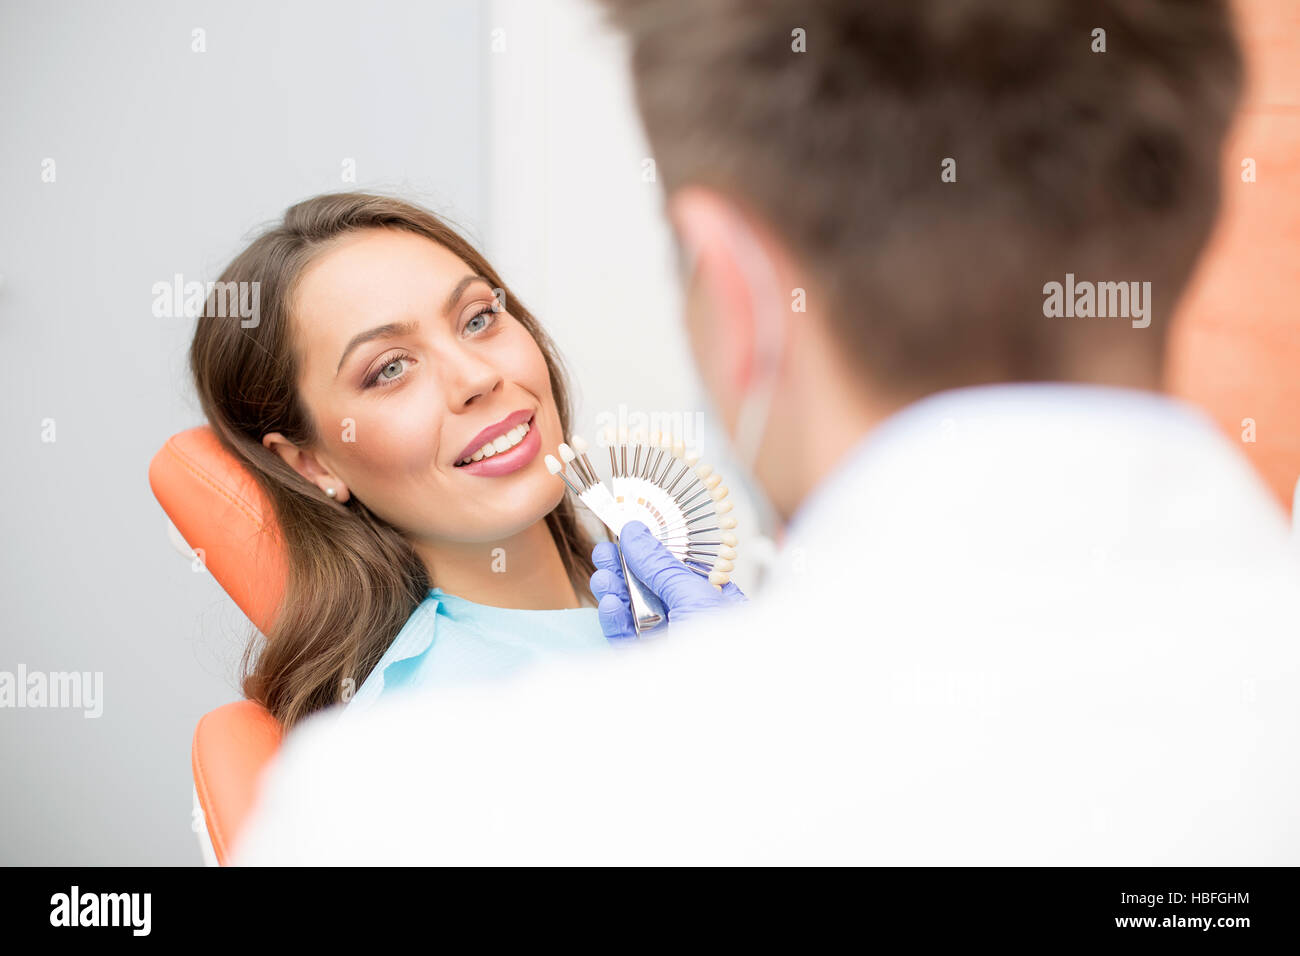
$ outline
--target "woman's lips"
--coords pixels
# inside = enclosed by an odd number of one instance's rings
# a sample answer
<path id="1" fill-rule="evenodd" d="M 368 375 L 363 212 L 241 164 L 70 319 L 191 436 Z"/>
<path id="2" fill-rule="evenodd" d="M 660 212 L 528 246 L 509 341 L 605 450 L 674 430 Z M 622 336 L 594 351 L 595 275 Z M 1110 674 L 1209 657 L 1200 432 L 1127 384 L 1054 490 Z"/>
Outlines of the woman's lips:
<path id="1" fill-rule="evenodd" d="M 470 441 L 456 458 L 457 464 L 474 456 L 480 449 L 526 422 L 532 422 L 536 411 L 525 408 L 513 412 L 497 423 L 487 426 Z"/>
<path id="2" fill-rule="evenodd" d="M 530 426 L 522 441 L 508 450 L 483 459 L 456 467 L 456 471 L 484 477 L 496 477 L 512 473 L 523 468 L 536 458 L 540 450 L 540 431 L 533 417 L 529 420 Z"/>

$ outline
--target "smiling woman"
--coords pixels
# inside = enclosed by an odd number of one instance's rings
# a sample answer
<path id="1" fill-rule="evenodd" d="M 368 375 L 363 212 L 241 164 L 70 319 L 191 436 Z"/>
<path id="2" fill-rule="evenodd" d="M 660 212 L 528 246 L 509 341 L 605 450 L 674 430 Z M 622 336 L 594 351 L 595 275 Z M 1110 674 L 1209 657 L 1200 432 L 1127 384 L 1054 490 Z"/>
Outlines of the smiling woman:
<path id="1" fill-rule="evenodd" d="M 229 264 L 220 281 L 258 283 L 262 316 L 253 328 L 206 308 L 198 323 L 189 358 L 202 406 L 219 439 L 251 471 L 274 505 L 290 564 L 288 591 L 264 643 L 252 640 L 244 657 L 244 693 L 267 707 L 287 730 L 311 713 L 342 701 L 360 705 L 391 689 L 497 676 L 548 652 L 607 648 L 588 589 L 591 545 L 559 480 L 547 471 L 538 449 L 557 446 L 569 432 L 568 392 L 560 361 L 546 333 L 476 250 L 432 213 L 396 199 L 364 194 L 328 194 L 298 204 Z"/>

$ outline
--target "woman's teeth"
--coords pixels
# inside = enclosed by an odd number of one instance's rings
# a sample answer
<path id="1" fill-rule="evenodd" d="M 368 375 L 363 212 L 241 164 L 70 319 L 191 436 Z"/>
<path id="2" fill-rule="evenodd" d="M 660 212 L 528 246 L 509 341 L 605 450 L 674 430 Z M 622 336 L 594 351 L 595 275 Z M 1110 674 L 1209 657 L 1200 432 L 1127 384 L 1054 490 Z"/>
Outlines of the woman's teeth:
<path id="1" fill-rule="evenodd" d="M 530 423 L 526 422 L 519 425 L 488 443 L 481 448 L 471 457 L 463 459 L 459 464 L 463 465 L 502 453 L 517 445 L 526 435 L 530 428 Z"/>

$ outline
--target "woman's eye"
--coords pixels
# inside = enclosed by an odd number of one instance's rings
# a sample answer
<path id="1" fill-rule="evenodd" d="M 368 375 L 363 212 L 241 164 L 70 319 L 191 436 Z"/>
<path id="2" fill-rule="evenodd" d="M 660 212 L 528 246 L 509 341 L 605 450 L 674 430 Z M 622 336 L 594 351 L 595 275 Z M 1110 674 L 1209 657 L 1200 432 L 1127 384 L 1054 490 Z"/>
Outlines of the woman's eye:
<path id="1" fill-rule="evenodd" d="M 398 356 L 387 363 L 366 381 L 366 388 L 377 385 L 382 387 L 401 378 L 400 372 L 394 372 L 395 369 L 400 369 L 409 359 L 404 356 Z"/>
<path id="2" fill-rule="evenodd" d="M 465 332 L 469 334 L 476 334 L 491 326 L 495 320 L 495 313 L 492 306 L 488 305 L 481 311 L 475 315 L 466 323 Z"/>

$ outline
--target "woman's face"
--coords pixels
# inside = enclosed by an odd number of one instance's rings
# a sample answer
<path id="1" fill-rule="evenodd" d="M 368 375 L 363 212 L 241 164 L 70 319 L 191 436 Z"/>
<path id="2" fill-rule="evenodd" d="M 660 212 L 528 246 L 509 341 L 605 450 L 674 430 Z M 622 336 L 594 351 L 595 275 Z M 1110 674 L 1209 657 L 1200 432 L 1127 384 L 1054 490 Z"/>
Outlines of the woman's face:
<path id="1" fill-rule="evenodd" d="M 375 513 L 416 540 L 473 543 L 498 540 L 520 532 L 549 513 L 563 497 L 565 486 L 545 469 L 544 455 L 565 440 L 542 351 L 527 330 L 495 299 L 493 286 L 447 249 L 424 237 L 397 229 L 370 229 L 342 237 L 302 273 L 291 310 L 300 363 L 299 392 L 320 433 L 314 457 Z"/>

